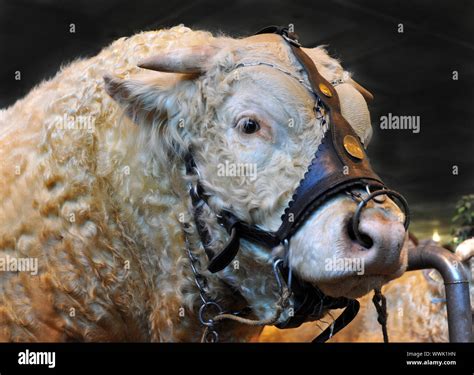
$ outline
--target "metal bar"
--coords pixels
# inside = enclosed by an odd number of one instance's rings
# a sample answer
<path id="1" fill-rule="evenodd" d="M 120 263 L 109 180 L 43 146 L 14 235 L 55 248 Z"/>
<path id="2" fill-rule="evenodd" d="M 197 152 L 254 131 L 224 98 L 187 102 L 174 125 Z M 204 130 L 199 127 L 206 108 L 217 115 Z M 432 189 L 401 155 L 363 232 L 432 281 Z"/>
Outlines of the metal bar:
<path id="1" fill-rule="evenodd" d="M 469 275 L 466 268 L 458 257 L 447 249 L 432 244 L 428 244 L 424 246 L 419 246 L 409 251 L 408 258 L 408 271 L 418 270 L 430 268 L 436 269 L 441 275 L 444 281 L 446 296 L 447 316 L 450 342 L 473 342 L 472 329 L 472 318 L 469 287 Z"/>

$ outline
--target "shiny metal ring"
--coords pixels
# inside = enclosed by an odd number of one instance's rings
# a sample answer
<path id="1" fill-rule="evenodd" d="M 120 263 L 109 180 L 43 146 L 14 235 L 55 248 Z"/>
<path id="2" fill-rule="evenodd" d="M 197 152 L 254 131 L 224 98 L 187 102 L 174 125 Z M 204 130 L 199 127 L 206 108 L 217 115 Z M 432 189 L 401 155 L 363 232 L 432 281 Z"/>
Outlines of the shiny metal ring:
<path id="1" fill-rule="evenodd" d="M 407 202 L 403 196 L 397 192 L 392 190 L 379 190 L 370 194 L 361 201 L 358 205 L 354 213 L 352 221 L 352 227 L 354 235 L 357 241 L 364 246 L 367 245 L 362 238 L 359 229 L 360 217 L 363 209 L 367 204 L 371 200 L 380 195 L 386 195 L 395 198 L 402 205 L 396 204 L 402 209 L 405 216 L 404 225 L 405 231 L 407 230 L 410 222 L 410 214 Z"/>
<path id="2" fill-rule="evenodd" d="M 204 315 L 209 307 L 213 307 L 217 310 L 217 314 L 215 315 L 219 315 L 223 312 L 222 308 L 215 302 L 209 301 L 201 305 L 198 315 L 200 323 L 205 326 L 211 327 L 215 324 L 213 319 L 208 319 L 206 320 Z"/>
<path id="3" fill-rule="evenodd" d="M 385 202 L 386 200 L 386 195 L 384 194 L 377 199 L 374 198 L 374 200 L 375 202 L 380 204 Z M 370 185 L 366 185 L 366 191 L 369 196 L 372 192 L 370 190 Z M 380 189 L 383 190 L 383 189 L 384 188 Z M 382 197 L 383 195 L 383 199 Z"/>
<path id="4" fill-rule="evenodd" d="M 219 338 L 218 333 L 214 330 L 208 330 L 208 331 L 205 336 L 205 342 L 208 343 L 217 343 Z"/>

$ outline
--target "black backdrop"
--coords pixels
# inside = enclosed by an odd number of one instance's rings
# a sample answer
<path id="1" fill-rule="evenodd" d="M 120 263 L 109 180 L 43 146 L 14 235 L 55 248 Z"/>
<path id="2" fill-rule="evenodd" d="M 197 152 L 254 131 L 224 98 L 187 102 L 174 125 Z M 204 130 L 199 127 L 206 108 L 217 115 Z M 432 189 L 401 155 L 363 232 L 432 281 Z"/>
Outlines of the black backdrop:
<path id="1" fill-rule="evenodd" d="M 406 195 L 414 213 L 412 230 L 422 237 L 430 235 L 435 228 L 447 234 L 455 203 L 462 194 L 474 193 L 474 132 L 472 123 L 474 111 L 474 3 L 468 0 L 448 1 L 413 0 L 409 1 L 379 0 L 276 0 L 272 1 L 232 0 L 225 1 L 203 0 L 156 1 L 147 0 L 0 0 L 0 108 L 10 106 L 43 79 L 53 76 L 61 65 L 74 59 L 93 55 L 117 37 L 130 35 L 138 31 L 171 26 L 182 23 L 191 27 L 218 31 L 237 36 L 249 34 L 268 24 L 294 24 L 301 41 L 308 47 L 326 43 L 331 54 L 341 59 L 345 68 L 353 72 L 355 77 L 375 94 L 376 99 L 371 106 L 374 136 L 369 152 L 375 167 L 389 184 Z M 418 135 L 406 130 L 381 130 L 379 118 L 387 113 L 420 116 L 421 130 Z M 459 166 L 459 175 L 452 175 L 452 165 Z M 15 71 L 22 71 L 22 80 L 15 80 Z M 69 33 L 70 23 L 75 23 L 76 33 Z M 452 80 L 453 71 L 458 71 L 459 80 Z M 398 24 L 403 24 L 404 32 L 398 33 Z"/>

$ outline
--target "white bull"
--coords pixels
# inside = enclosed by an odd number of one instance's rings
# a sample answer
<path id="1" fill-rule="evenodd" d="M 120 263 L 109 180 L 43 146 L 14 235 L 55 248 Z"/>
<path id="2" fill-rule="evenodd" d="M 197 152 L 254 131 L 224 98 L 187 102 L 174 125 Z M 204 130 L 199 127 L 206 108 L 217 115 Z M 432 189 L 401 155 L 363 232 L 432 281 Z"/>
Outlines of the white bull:
<path id="1" fill-rule="evenodd" d="M 116 41 L 93 58 L 76 61 L 60 71 L 53 79 L 42 83 L 16 104 L 0 113 L 0 254 L 11 267 L 0 274 L 0 339 L 15 341 L 119 340 L 162 341 L 198 341 L 203 331 L 195 315 L 200 301 L 185 251 L 184 234 L 185 227 L 212 294 L 227 310 L 249 305 L 255 317 L 262 319 L 271 315 L 278 295 L 271 269 L 272 254 L 256 245 L 242 241 L 238 268 L 232 266 L 214 275 L 204 271 L 206 260 L 193 224 L 183 159 L 185 152 L 191 147 L 214 213 L 229 207 L 240 218 L 269 230 L 277 230 L 282 214 L 324 134 L 313 110 L 314 98 L 296 79 L 266 65 L 235 69 L 240 62 L 267 61 L 305 80 L 302 68 L 278 35 L 264 35 L 243 39 L 220 37 L 180 26 L 167 30 L 147 32 Z M 406 267 L 406 239 L 401 211 L 389 198 L 382 204 L 371 203 L 361 216 L 360 230 L 372 239 L 373 245 L 368 250 L 351 239 L 346 226 L 357 205 L 342 193 L 320 207 L 291 240 L 291 263 L 296 275 L 332 296 L 358 297 L 402 274 Z M 305 50 L 328 81 L 345 80 L 337 86 L 343 113 L 366 146 L 372 133 L 367 105 L 340 64 L 320 48 Z M 361 276 L 354 270 L 332 271 L 324 266 L 326 259 L 364 259 L 365 273 Z M 231 324 L 222 329 L 221 340 L 244 340 L 260 331 Z M 206 221 L 217 251 L 228 237 L 208 209 Z M 223 165 L 252 165 L 254 173 L 221 173 Z M 156 71 L 142 70 L 136 65 L 146 57 Z M 20 270 L 11 269 L 23 259 L 29 259 Z"/>

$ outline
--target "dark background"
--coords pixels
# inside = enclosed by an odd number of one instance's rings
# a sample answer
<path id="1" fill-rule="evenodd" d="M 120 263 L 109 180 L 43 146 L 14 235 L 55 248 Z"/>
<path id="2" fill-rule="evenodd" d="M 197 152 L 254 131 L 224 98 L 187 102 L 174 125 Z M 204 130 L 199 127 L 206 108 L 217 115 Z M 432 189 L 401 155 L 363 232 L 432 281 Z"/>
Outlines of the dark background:
<path id="1" fill-rule="evenodd" d="M 413 212 L 413 230 L 421 237 L 430 236 L 435 228 L 442 234 L 449 233 L 454 204 L 463 194 L 474 193 L 474 134 L 472 121 L 474 113 L 474 40 L 474 6 L 472 1 L 325 0 L 258 1 L 244 0 L 216 1 L 96 0 L 0 0 L 0 108 L 11 105 L 42 80 L 53 76 L 60 66 L 79 57 L 92 56 L 114 39 L 141 31 L 173 26 L 182 23 L 190 27 L 224 32 L 233 36 L 245 36 L 269 24 L 294 24 L 301 41 L 309 47 L 327 43 L 330 54 L 341 59 L 345 68 L 353 72 L 356 79 L 374 93 L 376 99 L 371 106 L 374 137 L 369 150 L 375 169 L 385 178 L 387 184 L 402 192 L 408 199 Z M 421 115 L 421 133 L 415 134 L 408 130 L 380 130 L 379 117 L 390 112 L 397 115 Z M 22 81 L 16 81 L 13 76 L 18 69 L 22 74 Z M 452 81 L 453 70 L 459 71 L 459 81 Z M 459 165 L 459 175 L 453 176 L 452 165 Z M 398 23 L 404 24 L 404 34 L 397 33 Z M 71 34 L 68 27 L 75 23 L 76 32 Z"/>

